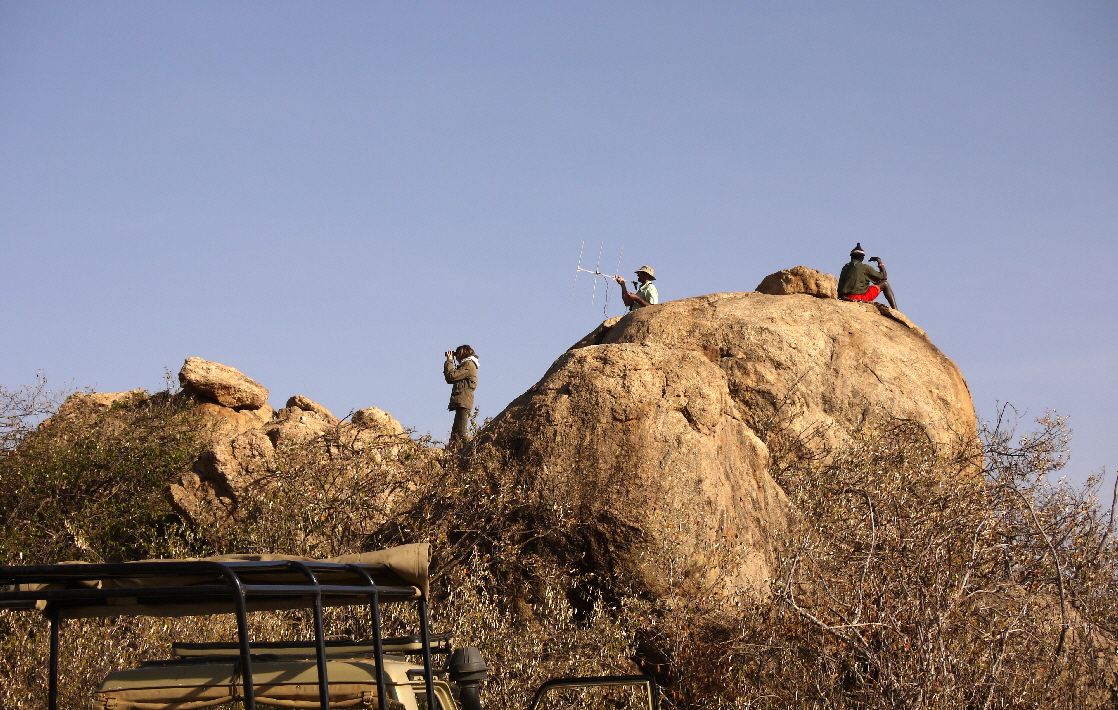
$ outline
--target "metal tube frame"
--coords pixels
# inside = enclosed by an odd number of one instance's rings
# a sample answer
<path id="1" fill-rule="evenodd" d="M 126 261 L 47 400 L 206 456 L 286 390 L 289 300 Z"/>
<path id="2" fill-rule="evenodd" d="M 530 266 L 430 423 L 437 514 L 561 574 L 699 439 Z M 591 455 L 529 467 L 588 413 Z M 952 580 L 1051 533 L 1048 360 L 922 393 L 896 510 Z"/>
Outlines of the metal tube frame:
<path id="1" fill-rule="evenodd" d="M 61 620 L 58 608 L 51 607 L 48 613 L 50 624 L 49 655 L 48 706 L 49 710 L 57 710 L 58 696 L 59 652 L 59 635 Z"/>
<path id="2" fill-rule="evenodd" d="M 418 602 L 420 621 L 421 642 L 423 649 L 424 671 L 428 710 L 434 710 L 437 702 L 434 692 L 433 673 L 433 667 L 431 653 L 427 598 L 421 597 Z"/>
<path id="3" fill-rule="evenodd" d="M 330 706 L 329 693 L 329 687 L 324 627 L 322 609 L 322 589 L 316 577 L 309 567 L 304 562 L 292 561 L 292 567 L 304 573 L 311 582 L 315 589 L 313 609 L 312 613 L 315 633 L 316 651 L 319 681 L 319 697 L 321 710 L 329 710 Z"/>
<path id="4" fill-rule="evenodd" d="M 648 675 L 624 675 L 616 676 L 564 677 L 551 679 L 539 686 L 529 706 L 529 710 L 537 710 L 544 695 L 553 688 L 565 688 L 612 686 L 644 686 L 646 690 L 647 710 L 659 710 L 660 691 L 658 685 L 653 677 Z"/>
<path id="5" fill-rule="evenodd" d="M 0 592 L 0 599 L 6 607 L 42 600 L 47 602 L 46 613 L 50 621 L 48 709 L 58 710 L 59 638 L 64 608 L 75 602 L 138 596 L 149 599 L 188 597 L 198 602 L 199 597 L 215 601 L 232 599 L 238 627 L 238 647 L 245 710 L 256 710 L 251 643 L 248 627 L 248 596 L 310 596 L 312 600 L 321 710 L 330 710 L 329 686 L 323 615 L 324 594 L 369 597 L 379 706 L 385 709 L 387 702 L 379 605 L 382 595 L 404 600 L 417 599 L 418 604 L 429 707 L 435 707 L 427 601 L 421 592 L 412 587 L 379 587 L 366 569 L 355 563 L 306 562 L 293 560 L 220 562 L 199 560 L 186 562 L 125 563 L 63 566 L 55 565 L 0 568 L 0 586 L 7 583 L 80 581 L 113 577 L 172 576 L 176 574 L 217 574 L 228 581 L 229 585 L 210 585 L 73 589 Z M 306 578 L 310 584 L 246 584 L 240 574 L 271 573 L 293 571 Z M 345 571 L 358 576 L 368 587 L 320 584 L 313 568 L 328 572 Z"/>
<path id="6" fill-rule="evenodd" d="M 379 609 L 379 588 L 367 571 L 357 565 L 347 564 L 346 568 L 365 578 L 370 587 L 370 619 L 372 627 L 372 634 L 374 645 L 374 664 L 378 696 L 378 709 L 387 709 L 387 693 L 384 675 L 383 645 Z"/>
<path id="7" fill-rule="evenodd" d="M 235 591 L 234 597 L 235 611 L 238 628 L 238 640 L 240 645 L 241 665 L 241 674 L 244 690 L 244 705 L 246 710 L 256 710 L 255 693 L 251 663 L 251 641 L 248 627 L 246 594 L 244 585 L 238 574 L 226 565 L 214 562 L 203 563 L 219 573 L 229 581 Z"/>

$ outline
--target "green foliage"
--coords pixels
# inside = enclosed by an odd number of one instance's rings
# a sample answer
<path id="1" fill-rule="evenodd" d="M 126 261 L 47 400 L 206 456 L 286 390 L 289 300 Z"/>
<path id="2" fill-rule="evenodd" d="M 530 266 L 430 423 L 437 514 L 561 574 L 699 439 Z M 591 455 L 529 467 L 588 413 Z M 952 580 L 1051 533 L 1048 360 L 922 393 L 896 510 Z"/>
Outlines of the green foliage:
<path id="1" fill-rule="evenodd" d="M 190 412 L 187 400 L 165 394 L 150 397 L 138 391 L 107 406 L 97 406 L 79 393 L 57 414 L 36 430 L 26 433 L 0 460 L 0 560 L 5 564 L 41 564 L 73 559 L 92 561 L 116 561 L 158 555 L 165 547 L 165 529 L 171 510 L 165 499 L 165 487 L 185 470 L 199 454 L 205 442 L 204 428 Z"/>

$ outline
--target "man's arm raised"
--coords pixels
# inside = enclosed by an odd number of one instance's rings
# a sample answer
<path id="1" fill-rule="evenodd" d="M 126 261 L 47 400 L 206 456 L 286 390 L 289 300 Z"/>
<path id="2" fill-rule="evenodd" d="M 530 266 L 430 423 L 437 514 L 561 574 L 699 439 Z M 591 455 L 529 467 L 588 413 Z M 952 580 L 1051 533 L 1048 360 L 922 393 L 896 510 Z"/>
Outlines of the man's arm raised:
<path id="1" fill-rule="evenodd" d="M 630 306 L 637 298 L 628 292 L 627 286 L 624 278 L 620 276 L 616 276 L 615 279 L 622 289 L 622 295 L 623 301 L 626 306 Z"/>

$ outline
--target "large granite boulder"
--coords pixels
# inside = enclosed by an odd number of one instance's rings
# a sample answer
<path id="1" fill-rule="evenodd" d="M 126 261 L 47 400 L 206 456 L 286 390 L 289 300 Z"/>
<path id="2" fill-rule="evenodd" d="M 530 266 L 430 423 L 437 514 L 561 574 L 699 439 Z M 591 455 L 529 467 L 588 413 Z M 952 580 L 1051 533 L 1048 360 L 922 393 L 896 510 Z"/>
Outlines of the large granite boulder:
<path id="1" fill-rule="evenodd" d="M 219 363 L 208 361 L 195 357 L 188 357 L 178 375 L 180 383 L 184 390 L 200 396 L 224 407 L 253 410 L 263 408 L 268 402 L 268 390 L 236 369 Z"/>
<path id="2" fill-rule="evenodd" d="M 840 443 L 854 427 L 891 416 L 920 422 L 934 440 L 945 444 L 975 437 L 976 421 L 969 391 L 957 368 L 904 316 L 887 308 L 802 295 L 735 293 L 690 298 L 641 309 L 599 327 L 554 363 L 542 379 L 500 413 L 478 438 L 474 447 L 492 446 L 506 458 L 501 474 L 525 496 L 579 520 L 559 557 L 581 561 L 587 572 L 612 578 L 614 588 L 631 588 L 660 597 L 697 584 L 763 591 L 780 552 L 780 540 L 791 514 L 784 492 L 769 473 L 766 439 L 775 431 L 818 432 L 820 442 Z"/>
<path id="3" fill-rule="evenodd" d="M 801 295 L 777 297 L 751 293 L 711 295 L 671 302 L 653 310 L 639 309 L 599 336 L 599 344 L 654 344 L 701 353 L 726 373 L 731 395 L 756 430 L 775 417 L 799 428 L 825 427 L 837 434 L 883 416 L 920 422 L 936 442 L 949 443 L 975 435 L 976 419 L 970 392 L 958 368 L 906 316 L 881 304 L 824 300 Z"/>

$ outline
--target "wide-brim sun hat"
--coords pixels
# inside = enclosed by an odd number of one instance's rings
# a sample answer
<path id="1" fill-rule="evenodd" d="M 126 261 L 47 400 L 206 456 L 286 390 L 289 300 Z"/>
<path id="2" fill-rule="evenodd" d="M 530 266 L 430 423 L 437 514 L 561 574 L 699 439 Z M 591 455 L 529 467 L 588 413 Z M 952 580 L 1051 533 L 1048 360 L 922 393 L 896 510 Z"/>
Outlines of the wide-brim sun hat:
<path id="1" fill-rule="evenodd" d="M 647 266 L 642 266 L 634 272 L 637 274 L 644 273 L 648 275 L 651 280 L 656 280 L 654 273 L 654 268 Z"/>

